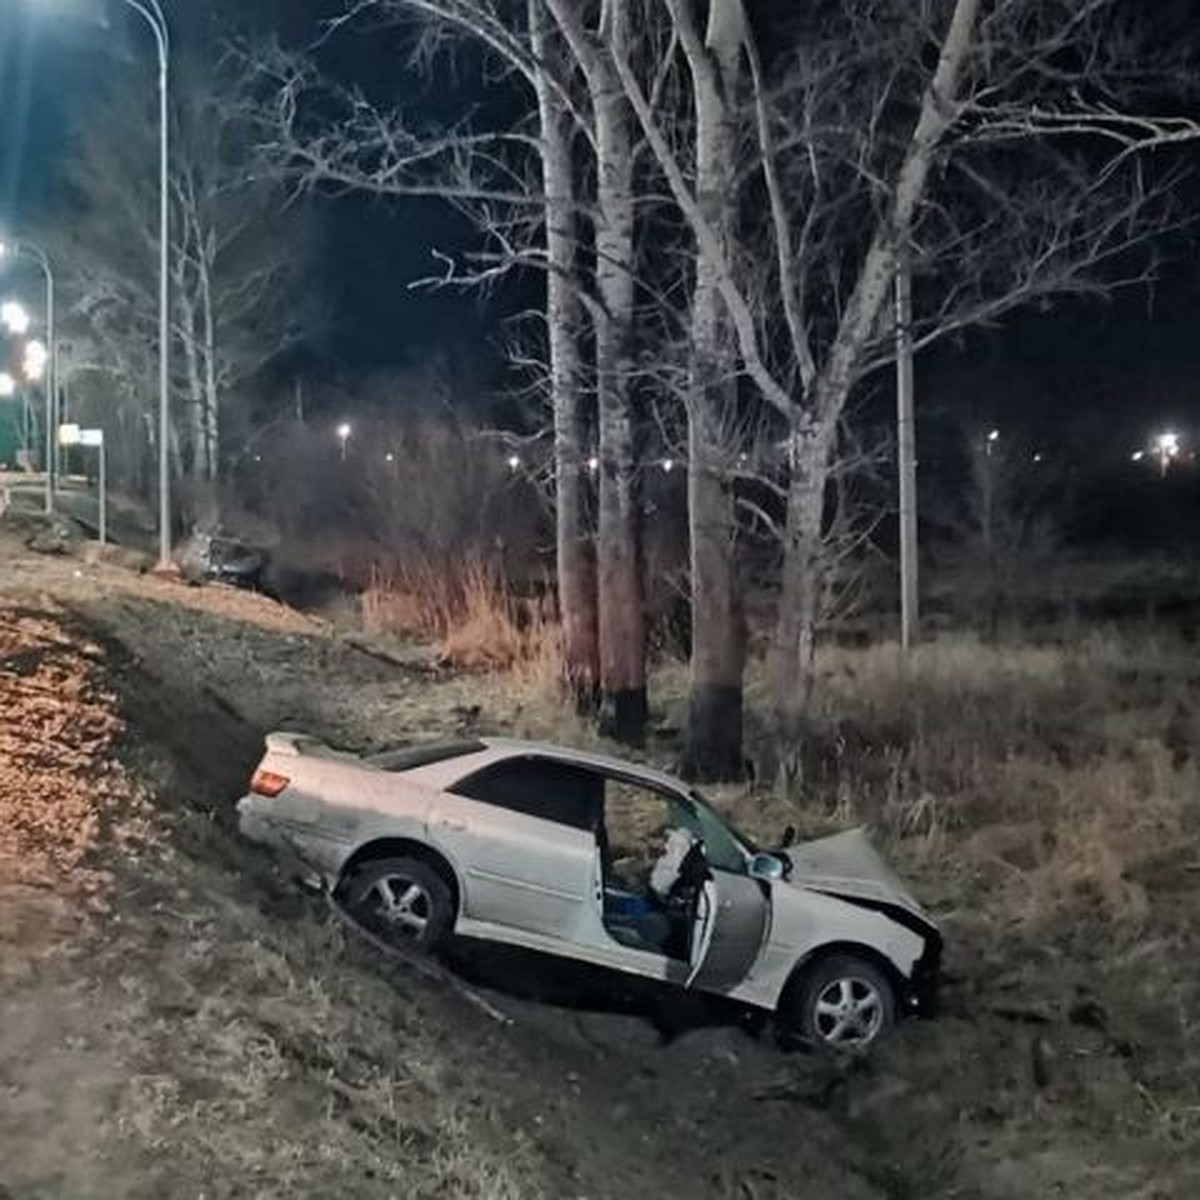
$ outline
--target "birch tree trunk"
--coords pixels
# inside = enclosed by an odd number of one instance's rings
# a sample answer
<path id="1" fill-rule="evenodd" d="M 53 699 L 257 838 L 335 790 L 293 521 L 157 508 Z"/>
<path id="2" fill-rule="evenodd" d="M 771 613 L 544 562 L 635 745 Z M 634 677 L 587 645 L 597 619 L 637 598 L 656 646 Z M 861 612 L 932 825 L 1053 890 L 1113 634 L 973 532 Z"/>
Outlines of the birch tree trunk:
<path id="1" fill-rule="evenodd" d="M 743 694 L 745 635 L 737 557 L 736 519 L 728 442 L 729 418 L 736 404 L 736 354 L 714 264 L 708 256 L 698 255 L 691 311 L 692 358 L 687 403 L 688 437 L 688 479 L 692 641 L 689 705 L 682 767 L 687 776 L 707 780 L 736 777 L 742 772 Z M 696 121 L 696 191 L 698 206 L 728 254 L 734 209 L 735 144 L 730 111 L 737 84 L 743 26 L 740 0 L 711 0 L 705 47 L 686 37 L 683 42 L 690 61 Z"/>
<path id="2" fill-rule="evenodd" d="M 586 30 L 576 0 L 546 0 L 585 75 L 594 115 L 597 159 L 596 286 L 600 309 L 595 328 L 600 466 L 597 562 L 601 705 L 600 732 L 632 745 L 643 741 L 647 717 L 646 678 L 646 630 L 639 548 L 639 524 L 635 453 L 635 425 L 631 398 L 634 290 L 633 275 L 635 219 L 631 109 L 608 56 Z M 614 54 L 626 55 L 630 42 L 628 0 L 606 0 L 602 31 Z"/>
<path id="3" fill-rule="evenodd" d="M 898 252 L 907 241 L 941 141 L 953 123 L 965 64 L 972 48 L 982 0 L 957 0 L 933 77 L 923 97 L 919 116 L 894 182 L 890 207 L 875 231 L 827 357 L 811 390 L 813 418 L 794 422 L 782 585 L 772 652 L 773 703 L 779 783 L 792 792 L 799 786 L 799 748 L 808 714 L 819 611 L 822 519 L 834 432 L 855 383 L 872 333 L 892 290 Z"/>
<path id="4" fill-rule="evenodd" d="M 186 374 L 188 398 L 188 446 L 190 450 L 190 475 L 195 482 L 204 483 L 208 477 L 205 450 L 205 404 L 195 304 L 188 288 L 185 284 L 178 287 L 178 305 L 181 329 L 180 343 L 182 348 Z"/>
<path id="5" fill-rule="evenodd" d="M 562 627 L 564 676 L 580 711 L 591 711 L 596 705 L 600 677 L 595 566 L 592 541 L 586 526 L 584 459 L 585 415 L 579 342 L 582 311 L 575 287 L 578 223 L 571 151 L 571 122 L 548 76 L 560 59 L 543 0 L 529 0 L 528 20 L 536 67 L 535 84 L 539 111 L 547 268 L 546 289 L 549 370 L 554 426 L 557 582 Z"/>
<path id="6" fill-rule="evenodd" d="M 203 340 L 203 418 L 201 434 L 203 439 L 206 479 L 209 484 L 215 484 L 219 474 L 219 392 L 217 378 L 217 357 L 218 351 L 212 280 L 212 256 L 206 249 L 198 263 L 199 293 Z"/>

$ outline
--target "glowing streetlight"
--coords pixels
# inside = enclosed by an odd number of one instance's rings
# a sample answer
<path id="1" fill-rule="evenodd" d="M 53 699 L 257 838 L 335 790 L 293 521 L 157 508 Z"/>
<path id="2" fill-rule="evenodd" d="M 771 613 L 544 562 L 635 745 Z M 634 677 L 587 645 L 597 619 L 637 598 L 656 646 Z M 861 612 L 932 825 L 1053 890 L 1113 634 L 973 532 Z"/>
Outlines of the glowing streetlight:
<path id="1" fill-rule="evenodd" d="M 1155 440 L 1155 447 L 1158 455 L 1160 467 L 1160 473 L 1165 476 L 1171 462 L 1180 454 L 1180 434 L 1168 431 L 1158 435 Z"/>
<path id="2" fill-rule="evenodd" d="M 49 374 L 45 390 L 45 478 L 44 507 L 47 514 L 53 512 L 55 458 L 56 450 L 53 431 L 56 420 L 57 389 L 56 366 L 55 278 L 50 261 L 45 252 L 37 243 L 20 238 L 0 240 L 0 260 L 23 257 L 32 259 L 42 271 L 46 287 L 46 323 L 49 346 Z M 6 315 L 0 308 L 0 320 L 23 328 L 17 336 L 22 336 L 29 326 L 28 316 L 20 305 L 13 303 Z"/>
<path id="3" fill-rule="evenodd" d="M 23 358 L 22 371 L 27 381 L 34 382 L 41 381 L 46 373 L 48 358 L 48 350 L 44 343 L 33 339 L 26 344 Z"/>
<path id="4" fill-rule="evenodd" d="M 1145 451 L 1141 450 L 1136 450 L 1131 457 L 1131 461 L 1135 462 L 1141 462 L 1145 457 Z"/>
<path id="5" fill-rule="evenodd" d="M 352 433 L 352 426 L 347 422 L 340 423 L 335 431 L 340 444 L 340 451 L 342 460 L 345 461 L 347 454 L 347 445 Z"/>
<path id="6" fill-rule="evenodd" d="M 599 458 L 596 456 L 591 456 L 587 461 L 587 468 L 589 472 L 595 473 L 599 468 Z"/>
<path id="7" fill-rule="evenodd" d="M 662 464 L 662 468 L 665 473 L 670 473 L 674 468 L 675 464 L 673 459 L 667 457 Z"/>
<path id="8" fill-rule="evenodd" d="M 159 426 L 158 436 L 159 500 L 159 570 L 169 570 L 171 566 L 170 489 L 170 420 L 169 399 L 170 377 L 169 363 L 170 341 L 169 290 L 169 71 L 170 49 L 169 27 L 160 0 L 121 0 L 127 7 L 134 10 L 152 29 L 158 57 L 159 143 Z M 50 336 L 53 360 L 53 334 Z M 53 379 L 49 390 L 54 390 Z"/>
<path id="9" fill-rule="evenodd" d="M 31 324 L 31 319 L 26 309 L 19 302 L 9 300 L 0 305 L 0 321 L 11 335 L 18 336 L 26 336 Z"/>

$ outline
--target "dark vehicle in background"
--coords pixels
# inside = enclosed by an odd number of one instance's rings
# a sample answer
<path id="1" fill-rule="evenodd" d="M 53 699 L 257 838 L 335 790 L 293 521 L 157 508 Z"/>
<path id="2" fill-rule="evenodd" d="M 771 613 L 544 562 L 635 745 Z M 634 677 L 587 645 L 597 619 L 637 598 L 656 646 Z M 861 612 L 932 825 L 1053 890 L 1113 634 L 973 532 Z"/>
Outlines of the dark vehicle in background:
<path id="1" fill-rule="evenodd" d="M 197 531 L 185 544 L 179 556 L 180 569 L 185 581 L 196 584 L 216 582 L 249 590 L 263 591 L 268 561 L 266 554 L 223 532 L 205 532 Z"/>

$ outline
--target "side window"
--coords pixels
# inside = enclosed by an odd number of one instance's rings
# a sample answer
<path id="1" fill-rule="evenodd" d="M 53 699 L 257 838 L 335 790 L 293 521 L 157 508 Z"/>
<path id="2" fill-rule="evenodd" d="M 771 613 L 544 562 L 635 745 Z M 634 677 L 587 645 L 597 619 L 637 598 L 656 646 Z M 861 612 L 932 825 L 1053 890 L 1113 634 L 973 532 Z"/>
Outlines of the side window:
<path id="1" fill-rule="evenodd" d="M 622 874 L 622 863 L 638 864 L 632 870 L 646 873 L 663 848 L 667 834 L 673 828 L 684 828 L 704 843 L 706 858 L 710 865 L 722 870 L 744 874 L 747 870 L 746 856 L 735 838 L 714 813 L 684 797 L 616 777 L 607 777 L 605 781 L 604 806 L 604 825 L 608 840 L 609 860 L 618 874 Z"/>
<path id="2" fill-rule="evenodd" d="M 635 892 L 644 892 L 648 886 L 653 867 L 664 847 L 667 833 L 673 824 L 671 802 L 664 793 L 615 777 L 607 777 L 603 780 L 604 794 L 604 832 L 605 868 L 612 883 Z"/>
<path id="3" fill-rule="evenodd" d="M 448 789 L 454 794 L 582 830 L 594 830 L 598 824 L 603 792 L 601 779 L 585 769 L 534 757 L 507 760 L 476 772 Z"/>
<path id="4" fill-rule="evenodd" d="M 672 824 L 672 805 L 663 793 L 610 776 L 604 780 L 604 820 L 610 853 L 615 860 L 627 858 L 650 859 L 657 853 L 661 841 Z"/>

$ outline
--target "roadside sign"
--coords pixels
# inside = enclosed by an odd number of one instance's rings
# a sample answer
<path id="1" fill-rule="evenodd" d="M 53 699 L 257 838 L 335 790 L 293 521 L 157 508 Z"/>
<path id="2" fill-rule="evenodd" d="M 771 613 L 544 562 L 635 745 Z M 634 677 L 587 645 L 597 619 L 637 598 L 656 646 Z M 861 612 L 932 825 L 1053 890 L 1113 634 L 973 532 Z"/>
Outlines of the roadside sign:
<path id="1" fill-rule="evenodd" d="M 89 447 L 99 447 L 103 445 L 104 439 L 103 430 L 97 429 L 80 429 L 77 425 L 74 428 L 77 433 L 77 443 L 82 446 Z M 62 428 L 72 428 L 63 426 Z"/>

